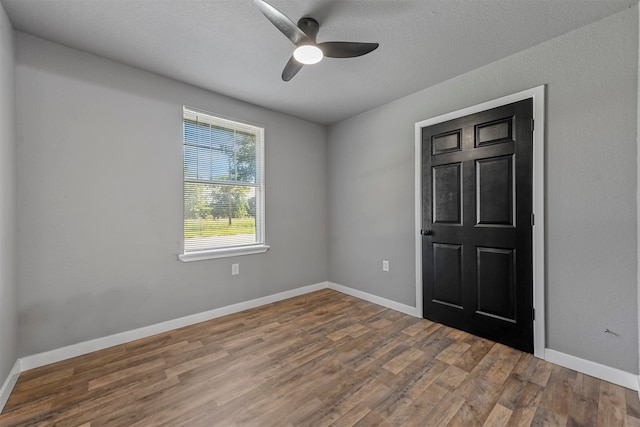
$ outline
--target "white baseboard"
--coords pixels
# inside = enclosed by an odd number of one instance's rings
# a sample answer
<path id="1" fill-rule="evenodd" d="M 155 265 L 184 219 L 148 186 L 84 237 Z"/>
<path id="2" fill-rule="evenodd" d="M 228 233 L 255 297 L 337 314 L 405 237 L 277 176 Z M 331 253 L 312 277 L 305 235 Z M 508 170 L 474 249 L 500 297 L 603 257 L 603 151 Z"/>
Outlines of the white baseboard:
<path id="1" fill-rule="evenodd" d="M 0 390 L 0 413 L 6 403 L 21 372 L 106 348 L 209 320 L 316 291 L 328 288 L 391 309 L 416 317 L 418 313 L 416 308 L 368 293 L 331 282 L 319 283 L 211 310 L 100 338 L 75 344 L 45 352 L 28 356 L 18 359 Z M 563 353 L 550 349 L 545 349 L 545 360 L 630 389 L 640 391 L 640 376 Z"/>
<path id="2" fill-rule="evenodd" d="M 319 283 L 239 303 L 159 323 L 136 329 L 78 343 L 52 350 L 19 358 L 21 372 L 89 353 L 187 326 L 279 301 L 328 288 L 383 306 L 409 315 L 416 316 L 416 308 L 410 306 L 330 282 Z"/>
<path id="3" fill-rule="evenodd" d="M 215 309 L 163 322 L 140 328 L 95 339 L 24 357 L 20 359 L 22 372 L 28 370 L 89 353 L 154 335 L 238 312 L 327 288 L 328 282 L 322 282 L 316 284 L 303 287 Z"/>
<path id="4" fill-rule="evenodd" d="M 328 288 L 332 289 L 337 291 L 381 306 L 413 316 L 418 317 L 416 306 L 414 307 L 400 303 L 371 294 L 331 282 L 328 282 Z"/>
<path id="5" fill-rule="evenodd" d="M 550 349 L 545 349 L 544 354 L 544 359 L 549 362 L 592 376 L 596 378 L 616 384 L 630 389 L 638 391 L 640 397 L 640 376 L 594 362 L 563 353 Z M 328 288 L 401 312 L 413 316 L 419 316 L 416 308 L 348 287 L 331 282 L 328 282 Z"/>
<path id="6" fill-rule="evenodd" d="M 583 373 L 605 381 L 607 381 L 637 391 L 639 390 L 639 377 L 635 374 L 630 373 L 614 368 L 594 362 L 573 356 L 550 349 L 545 349 L 545 360 L 552 363 Z"/>
<path id="7" fill-rule="evenodd" d="M 2 411 L 9 398 L 10 395 L 17 381 L 21 371 L 22 371 L 21 366 L 19 358 L 15 363 L 4 383 L 0 389 L 0 414 Z"/>

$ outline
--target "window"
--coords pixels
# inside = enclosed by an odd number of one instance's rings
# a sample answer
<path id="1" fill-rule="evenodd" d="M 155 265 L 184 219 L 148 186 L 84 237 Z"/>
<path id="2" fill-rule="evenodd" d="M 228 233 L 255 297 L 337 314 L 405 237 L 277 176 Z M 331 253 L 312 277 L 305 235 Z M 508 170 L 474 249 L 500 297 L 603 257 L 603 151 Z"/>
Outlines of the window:
<path id="1" fill-rule="evenodd" d="M 183 107 L 184 192 L 184 253 L 179 257 L 183 261 L 189 261 L 264 252 L 269 248 L 264 243 L 264 231 L 263 128 L 215 116 L 194 109 Z"/>

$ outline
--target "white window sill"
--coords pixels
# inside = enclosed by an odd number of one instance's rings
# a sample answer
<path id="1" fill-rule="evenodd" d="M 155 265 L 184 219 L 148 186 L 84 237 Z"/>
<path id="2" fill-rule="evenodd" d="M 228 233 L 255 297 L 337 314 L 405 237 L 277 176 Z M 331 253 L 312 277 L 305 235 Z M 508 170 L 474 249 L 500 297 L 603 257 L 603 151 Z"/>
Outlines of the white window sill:
<path id="1" fill-rule="evenodd" d="M 180 254 L 178 255 L 178 259 L 183 262 L 191 262 L 212 259 L 231 257 L 263 253 L 269 250 L 270 246 L 262 244 L 258 245 L 246 246 L 231 248 L 226 248 L 202 251 L 192 252 Z"/>

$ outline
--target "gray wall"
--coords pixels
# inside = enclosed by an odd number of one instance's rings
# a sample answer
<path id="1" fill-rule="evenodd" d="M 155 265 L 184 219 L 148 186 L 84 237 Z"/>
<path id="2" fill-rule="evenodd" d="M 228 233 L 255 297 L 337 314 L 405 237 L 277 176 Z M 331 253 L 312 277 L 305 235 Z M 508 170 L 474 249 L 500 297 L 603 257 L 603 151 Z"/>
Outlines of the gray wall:
<path id="1" fill-rule="evenodd" d="M 3 8 L 0 3 L 0 187 L 0 385 L 4 382 L 17 358 L 17 340 L 18 336 L 17 319 L 17 265 L 16 168 L 15 105 L 14 62 L 14 35 L 12 27 Z"/>
<path id="2" fill-rule="evenodd" d="M 414 123 L 432 117 L 543 84 L 547 85 L 546 185 L 547 221 L 547 347 L 558 351 L 634 373 L 638 372 L 637 245 L 636 218 L 636 153 L 638 45 L 638 11 L 635 7 L 491 64 L 329 127 L 329 177 L 330 281 L 413 306 L 415 302 L 414 239 Z M 390 260 L 390 273 L 382 273 L 381 259 Z M 606 327 L 620 336 L 602 333 Z"/>
<path id="3" fill-rule="evenodd" d="M 637 111 L 637 130 L 636 135 L 638 143 L 636 147 L 640 146 L 640 41 L 639 42 L 639 61 L 637 78 L 638 80 L 638 90 L 637 94 L 638 98 Z M 636 177 L 637 187 L 637 224 L 640 224 L 640 150 L 637 149 L 637 166 L 638 176 Z M 638 235 L 638 265 L 638 310 L 640 311 L 640 228 L 639 226 L 637 231 Z M 640 312 L 638 317 L 639 341 L 638 355 L 640 360 Z M 637 9 L 640 17 L 640 7 Z M 640 33 L 638 38 L 640 39 Z M 638 368 L 640 372 L 640 366 Z"/>
<path id="4" fill-rule="evenodd" d="M 638 372 L 636 153 L 638 61 L 638 11 L 636 7 L 512 56 L 332 126 L 327 134 L 325 128 L 19 33 L 16 50 L 19 238 L 18 249 L 20 355 L 26 355 L 327 280 L 407 304 L 415 305 L 413 189 L 414 122 L 542 84 L 547 84 L 547 339 L 549 348 L 631 372 Z M 183 264 L 175 258 L 181 250 L 181 106 L 185 104 L 266 126 L 267 242 L 273 247 L 267 254 Z M 2 89 L 0 133 L 2 265 L 1 321 L 0 373 L 5 376 L 15 359 L 15 255 L 15 210 L 11 202 L 14 189 L 12 106 L 12 46 L 9 25 L 2 13 L 0 84 Z M 240 262 L 240 276 L 229 275 L 232 262 Z M 381 272 L 381 259 L 390 259 L 390 273 Z M 618 332 L 618 337 L 603 334 L 604 327 Z"/>
<path id="5" fill-rule="evenodd" d="M 16 51 L 19 241 L 19 306 L 20 356 L 27 355 L 304 286 L 326 281 L 328 266 L 326 187 L 326 127 L 260 108 L 17 32 Z M 182 104 L 265 126 L 266 174 L 266 241 L 272 248 L 264 254 L 187 263 L 176 260 L 182 249 Z M 240 263 L 240 275 L 231 277 L 231 263 Z"/>

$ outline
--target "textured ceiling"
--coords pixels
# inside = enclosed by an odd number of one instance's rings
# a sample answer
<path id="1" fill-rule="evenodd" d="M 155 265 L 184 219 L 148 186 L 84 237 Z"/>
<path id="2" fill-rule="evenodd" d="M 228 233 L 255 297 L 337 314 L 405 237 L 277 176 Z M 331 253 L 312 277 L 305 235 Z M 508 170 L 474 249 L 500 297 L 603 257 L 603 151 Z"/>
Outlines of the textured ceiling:
<path id="1" fill-rule="evenodd" d="M 323 124 L 332 123 L 479 67 L 637 4 L 636 0 L 266 0 L 295 22 L 302 16 L 312 16 L 320 22 L 319 42 L 333 40 L 380 42 L 380 47 L 371 54 L 356 59 L 326 59 L 316 65 L 306 66 L 288 83 L 279 78 L 294 46 L 261 14 L 250 0 L 1 0 L 15 29 L 239 99 Z"/>

